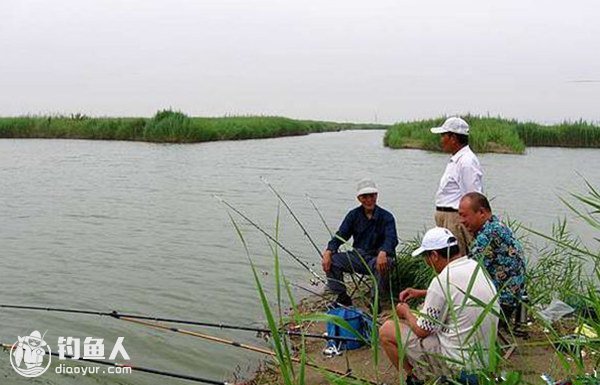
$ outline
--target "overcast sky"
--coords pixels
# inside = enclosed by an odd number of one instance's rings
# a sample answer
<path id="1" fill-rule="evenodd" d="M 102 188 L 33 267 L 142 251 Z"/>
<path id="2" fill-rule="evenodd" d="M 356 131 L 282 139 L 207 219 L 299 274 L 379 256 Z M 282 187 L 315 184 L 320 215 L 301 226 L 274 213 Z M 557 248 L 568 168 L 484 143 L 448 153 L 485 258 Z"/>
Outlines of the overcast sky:
<path id="1" fill-rule="evenodd" d="M 0 0 L 0 115 L 80 113 L 97 116 L 151 116 L 156 110 L 171 107 L 192 115 L 261 114 L 344 121 L 387 122 L 465 112 L 496 115 L 547 122 L 579 118 L 600 121 L 600 4 L 597 0 L 543 1 L 521 0 L 419 0 L 192 0 Z"/>

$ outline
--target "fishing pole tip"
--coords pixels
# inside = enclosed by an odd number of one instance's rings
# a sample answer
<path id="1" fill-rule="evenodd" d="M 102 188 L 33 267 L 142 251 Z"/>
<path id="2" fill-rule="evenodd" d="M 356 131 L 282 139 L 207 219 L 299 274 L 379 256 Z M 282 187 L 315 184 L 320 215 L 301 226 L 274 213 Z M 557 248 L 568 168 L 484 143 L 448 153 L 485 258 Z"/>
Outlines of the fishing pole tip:
<path id="1" fill-rule="evenodd" d="M 213 198 L 214 198 L 218 201 L 222 203 L 223 202 L 224 202 L 223 198 L 222 198 L 219 196 L 215 194 L 213 194 Z"/>

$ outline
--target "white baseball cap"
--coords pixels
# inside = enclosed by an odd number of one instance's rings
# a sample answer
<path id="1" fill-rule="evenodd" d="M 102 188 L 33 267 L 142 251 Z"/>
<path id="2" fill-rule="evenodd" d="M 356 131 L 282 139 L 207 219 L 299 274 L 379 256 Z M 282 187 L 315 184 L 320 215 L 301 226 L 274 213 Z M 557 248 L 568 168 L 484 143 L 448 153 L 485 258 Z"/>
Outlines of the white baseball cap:
<path id="1" fill-rule="evenodd" d="M 465 135 L 469 135 L 469 126 L 467 122 L 462 119 L 458 117 L 451 117 L 446 119 L 442 126 L 438 127 L 434 127 L 429 130 L 435 134 L 440 134 L 448 132 Z"/>
<path id="2" fill-rule="evenodd" d="M 412 252 L 412 256 L 414 257 L 418 256 L 426 251 L 443 249 L 448 247 L 457 245 L 458 242 L 455 236 L 448 229 L 441 227 L 434 227 L 426 232 L 421 242 L 421 246 Z"/>
<path id="3" fill-rule="evenodd" d="M 366 194 L 378 193 L 378 190 L 376 184 L 370 179 L 362 179 L 357 185 L 357 191 L 356 195 L 357 197 L 361 195 Z"/>

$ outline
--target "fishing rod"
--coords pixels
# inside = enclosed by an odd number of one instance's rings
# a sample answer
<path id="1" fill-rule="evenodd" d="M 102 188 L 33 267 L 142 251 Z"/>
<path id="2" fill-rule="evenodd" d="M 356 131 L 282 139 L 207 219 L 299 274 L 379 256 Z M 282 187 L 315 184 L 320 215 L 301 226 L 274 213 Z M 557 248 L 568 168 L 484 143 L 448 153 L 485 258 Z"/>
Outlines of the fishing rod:
<path id="1" fill-rule="evenodd" d="M 312 199 L 308 194 L 305 195 L 317 213 L 321 221 L 326 229 L 330 235 L 331 238 L 332 236 L 333 238 L 334 234 L 329 227 L 326 222 L 325 219 L 316 205 Z"/>
<path id="2" fill-rule="evenodd" d="M 310 242 L 315 249 L 320 259 L 322 259 L 322 254 L 320 250 L 306 229 L 294 213 L 291 208 L 283 198 L 269 182 L 264 177 L 260 177 L 261 181 L 267 185 L 267 186 L 276 196 L 284 205 L 304 234 Z M 319 215 L 325 226 L 332 237 L 333 235 L 327 226 L 324 219 L 319 212 Z M 343 281 L 331 278 L 327 278 L 330 280 L 335 281 L 343 284 Z M 311 199 L 311 202 L 317 211 L 318 213 L 318 210 L 314 204 Z"/>
<path id="3" fill-rule="evenodd" d="M 76 358 L 73 356 L 68 354 L 64 354 L 64 357 L 74 360 L 121 368 L 130 368 L 134 371 L 149 373 L 163 376 L 196 382 L 214 385 L 233 385 L 228 382 L 220 381 L 194 376 L 164 371 L 152 368 L 138 366 L 127 364 L 95 359 L 81 358 Z M 11 350 L 15 344 L 8 344 L 2 343 L 1 346 L 6 350 Z M 59 353 L 55 352 L 49 352 L 53 356 L 60 357 Z"/>
<path id="4" fill-rule="evenodd" d="M 106 312 L 61 308 L 17 305 L 12 305 L 0 304 L 0 308 L 39 311 L 43 311 L 69 313 L 89 315 L 104 316 L 120 319 L 126 318 L 131 319 L 148 320 L 158 322 L 165 322 L 172 323 L 233 330 L 249 331 L 267 334 L 272 334 L 271 329 L 261 328 L 257 328 L 219 323 L 215 323 L 187 320 L 159 317 L 138 315 L 134 314 L 122 313 L 116 311 Z M 350 342 L 359 342 L 359 339 L 350 337 L 337 337 L 318 334 L 306 333 L 287 330 L 283 330 L 279 332 L 291 336 L 295 336 L 309 338 Z"/>
<path id="5" fill-rule="evenodd" d="M 294 213 L 291 208 L 283 198 L 269 182 L 263 177 L 259 178 L 275 195 L 283 204 L 292 217 L 315 249 L 320 259 L 323 257 L 321 251 L 312 238 L 306 229 Z"/>
<path id="6" fill-rule="evenodd" d="M 328 301 L 331 300 L 324 295 L 300 285 L 290 282 L 289 284 L 294 287 L 305 291 Z M 353 310 L 352 308 L 341 304 L 338 304 L 338 306 L 347 310 Z"/>
<path id="7" fill-rule="evenodd" d="M 270 356 L 277 357 L 277 354 L 273 351 L 255 346 L 221 338 L 205 334 L 187 330 L 168 326 L 159 323 L 127 318 L 124 317 L 120 319 L 152 328 L 169 331 L 208 340 L 214 342 L 232 346 L 255 352 L 261 353 Z M 354 376 L 350 373 L 319 366 L 310 362 L 305 361 L 304 365 L 320 370 L 325 371 L 342 376 L 369 383 L 374 385 L 378 385 L 378 383 L 370 380 Z M 290 357 L 291 362 L 302 363 L 301 359 L 294 357 Z"/>
<path id="8" fill-rule="evenodd" d="M 499 345 L 500 348 L 503 349 L 514 347 L 539 347 L 551 345 L 568 346 L 568 345 L 575 346 L 581 346 L 587 344 L 600 342 L 600 338 L 583 338 L 580 340 L 572 340 L 564 338 L 562 340 L 561 338 L 553 340 L 544 340 L 524 342 L 516 342 Z"/>
<path id="9" fill-rule="evenodd" d="M 312 290 L 297 284 L 290 282 L 290 285 L 297 288 L 305 291 L 309 293 L 324 299 L 329 300 L 327 297 Z M 338 303 L 337 306 L 343 308 L 347 310 L 355 311 L 356 310 L 351 307 L 349 307 Z M 372 314 L 367 311 L 364 311 L 364 315 L 365 314 L 373 320 L 374 320 L 374 318 Z M 375 323 L 379 326 L 380 326 L 382 325 L 380 321 L 376 320 L 375 319 Z"/>
<path id="10" fill-rule="evenodd" d="M 327 224 L 324 217 L 322 216 L 321 212 L 314 202 L 312 198 L 307 194 L 306 193 L 306 197 L 320 218 L 321 221 L 324 226 L 329 233 L 331 237 L 334 237 L 335 235 L 331 230 Z M 406 242 L 402 240 L 398 235 L 397 238 L 398 242 L 399 240 L 399 245 L 410 245 L 410 242 Z"/>
<path id="11" fill-rule="evenodd" d="M 333 233 L 327 224 L 325 219 L 321 213 L 321 212 L 312 199 L 308 194 L 305 194 L 306 198 L 307 198 L 318 215 L 322 223 L 330 235 L 331 238 L 335 237 L 341 239 L 344 243 L 348 241 L 342 239 L 342 238 L 338 237 L 338 235 Z M 343 280 L 335 280 L 332 278 L 328 278 L 330 279 L 341 283 L 344 284 Z M 356 286 L 356 282 L 354 278 L 354 275 L 351 275 L 352 280 L 355 284 Z M 313 294 L 315 294 L 314 291 Z"/>
<path id="12" fill-rule="evenodd" d="M 230 204 L 222 198 L 218 196 L 214 195 L 214 197 L 233 211 L 240 216 L 269 239 L 277 245 L 284 251 L 289 255 L 308 271 L 319 281 L 326 284 L 326 280 L 316 273 L 307 263 L 303 261 L 290 251 L 276 239 L 264 230 L 258 225 L 253 221 L 236 208 Z"/>

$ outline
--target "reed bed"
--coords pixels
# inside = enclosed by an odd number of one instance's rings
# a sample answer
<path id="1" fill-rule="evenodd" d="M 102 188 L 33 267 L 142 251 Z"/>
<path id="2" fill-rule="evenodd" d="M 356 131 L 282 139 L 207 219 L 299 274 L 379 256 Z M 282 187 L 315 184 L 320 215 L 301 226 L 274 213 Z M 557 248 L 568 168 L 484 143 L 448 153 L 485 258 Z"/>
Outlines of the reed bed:
<path id="1" fill-rule="evenodd" d="M 586 147 L 595 148 L 600 148 L 600 127 L 583 121 L 573 122 L 565 122 L 555 125 L 547 126 L 531 122 L 524 122 L 496 117 L 465 116 L 465 120 L 471 125 L 471 131 L 469 140 L 472 148 L 477 152 L 524 153 L 526 146 Z M 433 151 L 440 151 L 439 135 L 430 133 L 429 128 L 442 125 L 444 118 L 432 119 L 398 123 L 389 128 L 384 138 L 384 145 L 393 148 L 415 148 Z"/>
<path id="2" fill-rule="evenodd" d="M 143 141 L 152 142 L 180 143 L 267 138 L 352 129 L 383 129 L 388 127 L 380 125 L 344 123 L 298 120 L 281 117 L 261 116 L 239 116 L 210 118 L 206 117 L 190 117 L 180 112 L 170 110 L 158 111 L 153 118 L 92 118 L 79 114 L 69 116 L 23 117 L 0 118 L 0 138 L 48 138 Z"/>
<path id="3" fill-rule="evenodd" d="M 600 147 L 600 127 L 584 121 L 579 121 L 575 122 L 564 122 L 556 125 L 548 126 L 543 126 L 533 123 L 516 123 L 516 129 L 520 137 L 527 146 L 550 146 L 592 148 L 596 148 Z"/>

